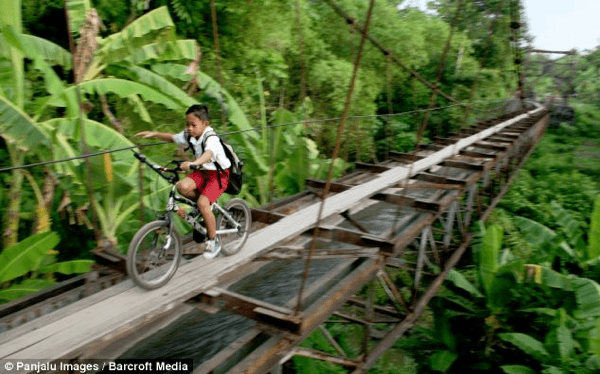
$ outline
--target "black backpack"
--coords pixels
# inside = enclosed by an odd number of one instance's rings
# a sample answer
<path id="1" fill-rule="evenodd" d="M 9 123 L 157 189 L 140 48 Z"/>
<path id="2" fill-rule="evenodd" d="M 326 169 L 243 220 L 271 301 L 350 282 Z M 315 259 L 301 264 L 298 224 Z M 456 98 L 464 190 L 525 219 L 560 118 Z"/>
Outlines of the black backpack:
<path id="1" fill-rule="evenodd" d="M 232 195 L 236 195 L 240 193 L 242 186 L 242 172 L 243 162 L 234 151 L 231 145 L 224 142 L 215 132 L 211 132 L 206 136 L 201 144 L 202 148 L 202 153 L 204 153 L 206 140 L 210 137 L 214 136 L 218 137 L 227 157 L 231 164 L 228 185 L 224 192 Z M 218 162 L 214 162 L 218 173 L 218 179 L 220 188 L 222 188 L 221 179 L 221 174 L 224 170 Z M 188 144 L 186 150 L 192 147 L 189 141 L 190 137 L 186 132 Z"/>

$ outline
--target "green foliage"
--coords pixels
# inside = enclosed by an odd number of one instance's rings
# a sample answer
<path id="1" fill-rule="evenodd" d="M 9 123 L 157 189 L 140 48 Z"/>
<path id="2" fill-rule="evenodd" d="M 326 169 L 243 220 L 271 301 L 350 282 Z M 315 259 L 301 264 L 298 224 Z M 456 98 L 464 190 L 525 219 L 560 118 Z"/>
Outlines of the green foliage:
<path id="1" fill-rule="evenodd" d="M 54 273 L 68 274 L 85 273 L 89 270 L 94 261 L 84 260 L 55 263 L 53 248 L 59 243 L 60 239 L 56 233 L 52 232 L 45 233 L 31 236 L 13 246 L 4 249 L 0 256 L 0 283 L 9 286 L 0 289 L 0 301 L 9 301 L 40 290 L 53 284 L 55 280 L 51 277 L 40 279 L 35 277 L 35 273 L 46 274 L 50 275 Z M 31 278 L 15 282 L 20 278 L 28 274 L 32 273 Z"/>

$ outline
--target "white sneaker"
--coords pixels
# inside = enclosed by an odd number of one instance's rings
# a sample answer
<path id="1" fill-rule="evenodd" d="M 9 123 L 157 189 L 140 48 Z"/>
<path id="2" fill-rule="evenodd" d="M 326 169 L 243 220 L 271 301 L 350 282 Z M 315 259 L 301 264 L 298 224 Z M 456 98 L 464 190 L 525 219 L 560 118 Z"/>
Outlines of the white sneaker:
<path id="1" fill-rule="evenodd" d="M 207 240 L 207 245 L 205 250 L 203 254 L 203 257 L 207 259 L 211 259 L 217 256 L 221 250 L 221 245 L 218 239 L 216 238 L 212 240 Z"/>

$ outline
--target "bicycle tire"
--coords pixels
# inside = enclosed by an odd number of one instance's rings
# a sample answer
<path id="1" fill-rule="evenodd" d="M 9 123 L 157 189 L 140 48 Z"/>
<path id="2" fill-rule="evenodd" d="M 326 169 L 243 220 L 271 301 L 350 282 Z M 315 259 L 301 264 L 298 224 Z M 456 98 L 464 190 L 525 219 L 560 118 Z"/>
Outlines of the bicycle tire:
<path id="1" fill-rule="evenodd" d="M 252 224 L 252 217 L 250 209 L 244 201 L 240 199 L 232 199 L 223 207 L 232 217 L 237 222 L 241 224 L 241 231 L 238 233 L 224 234 L 218 235 L 222 248 L 223 253 L 228 256 L 238 253 L 244 245 L 248 237 L 251 224 Z M 217 230 L 228 229 L 232 228 L 231 224 L 222 214 L 217 217 L 216 224 Z"/>
<path id="2" fill-rule="evenodd" d="M 128 274 L 134 283 L 140 287 L 149 290 L 155 289 L 161 287 L 169 281 L 175 273 L 180 263 L 182 251 L 182 244 L 180 236 L 173 230 L 169 236 L 169 227 L 167 222 L 163 220 L 157 220 L 144 225 L 135 235 L 130 244 L 128 251 L 126 264 Z M 147 248 L 143 246 L 147 238 L 151 239 Z M 171 241 L 167 247 L 161 245 L 164 243 L 168 243 L 170 235 Z"/>

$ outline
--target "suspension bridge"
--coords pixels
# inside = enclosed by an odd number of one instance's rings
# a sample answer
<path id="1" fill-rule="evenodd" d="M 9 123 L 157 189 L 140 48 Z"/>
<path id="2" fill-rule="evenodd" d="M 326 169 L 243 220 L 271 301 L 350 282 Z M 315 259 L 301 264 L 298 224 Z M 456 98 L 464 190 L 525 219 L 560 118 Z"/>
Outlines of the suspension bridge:
<path id="1" fill-rule="evenodd" d="M 196 308 L 210 314 L 221 313 L 236 314 L 256 323 L 240 332 L 231 343 L 195 366 L 194 373 L 280 373 L 285 362 L 295 355 L 325 360 L 342 366 L 354 373 L 367 372 L 387 349 L 418 322 L 429 302 L 468 247 L 473 236 L 468 229 L 474 220 L 485 220 L 502 197 L 543 134 L 550 119 L 548 108 L 534 101 L 521 101 L 517 109 L 433 140 L 433 144 L 419 144 L 413 153 L 389 152 L 385 160 L 376 164 L 356 162 L 355 171 L 337 180 L 307 180 L 307 190 L 261 208 L 252 209 L 253 223 L 252 232 L 243 250 L 236 255 L 209 260 L 198 257 L 186 261 L 167 285 L 154 291 L 146 291 L 136 287 L 118 271 L 124 269 L 124 257 L 103 247 L 95 251 L 101 263 L 114 270 L 103 275 L 96 272 L 63 282 L 51 289 L 0 307 L 0 360 L 36 359 L 43 358 L 81 362 L 88 359 L 116 359 L 140 342 Z M 301 291 L 278 304 L 233 291 L 230 286 L 278 261 L 302 260 L 310 262 L 339 259 L 325 274 L 311 275 L 307 270 L 297 282 Z M 323 326 L 342 321 L 363 327 L 362 354 L 357 358 L 350 358 Z M 329 4 L 363 35 L 355 63 L 354 77 L 358 68 L 363 44 L 368 40 L 402 67 L 402 61 L 368 33 L 371 7 L 364 26 L 359 25 L 331 0 Z M 316 329 L 321 330 L 338 354 L 334 355 L 297 346 Z M 437 94 L 453 102 L 459 102 L 438 88 L 441 73 L 436 82 L 428 82 L 417 72 L 405 67 L 410 74 L 432 90 L 431 110 Z M 390 278 L 389 271 L 404 270 L 411 278 L 409 292 L 401 292 Z M 373 284 L 380 283 L 388 298 L 388 305 L 374 305 Z M 198 245 L 188 240 L 183 253 L 199 253 Z M 369 229 L 368 221 L 381 222 L 378 230 Z M 317 239 L 318 246 L 308 251 L 308 244 Z M 357 294 L 365 285 L 368 289 L 366 296 Z M 341 124 L 348 114 L 348 99 Z M 427 116 L 418 134 L 427 126 Z M 348 94 L 350 99 L 354 87 L 351 83 Z M 443 71 L 445 52 L 440 67 Z"/>

